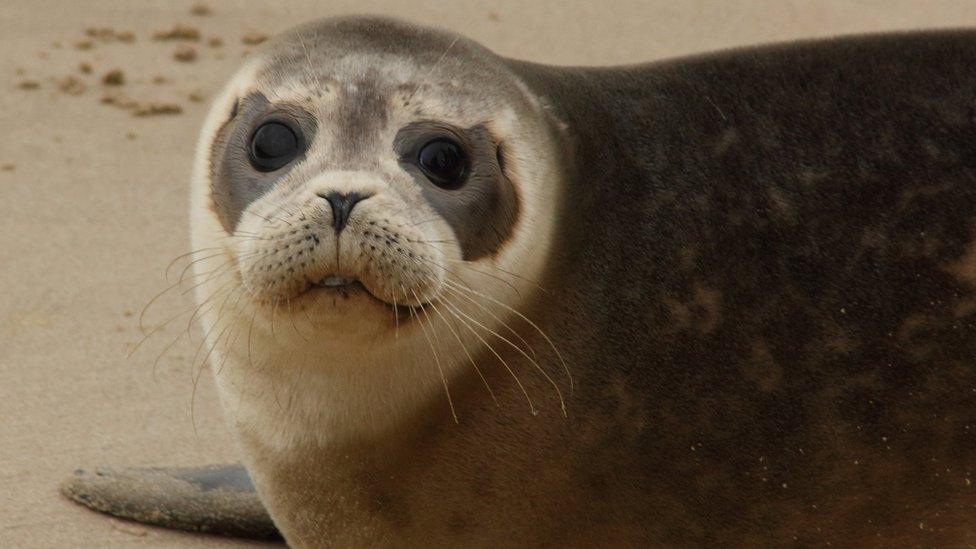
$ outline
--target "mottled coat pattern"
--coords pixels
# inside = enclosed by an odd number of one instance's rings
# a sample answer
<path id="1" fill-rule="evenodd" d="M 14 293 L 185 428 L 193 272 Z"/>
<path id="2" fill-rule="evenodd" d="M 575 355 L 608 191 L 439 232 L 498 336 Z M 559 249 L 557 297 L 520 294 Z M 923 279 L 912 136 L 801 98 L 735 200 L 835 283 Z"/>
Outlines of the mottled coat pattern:
<path id="1" fill-rule="evenodd" d="M 530 229 L 537 182 L 511 175 L 514 167 L 544 163 L 480 113 L 498 110 L 522 88 L 545 113 L 518 106 L 522 118 L 537 117 L 556 145 L 559 179 L 546 181 L 554 235 L 536 252 L 545 259 L 536 290 L 524 294 L 519 309 L 553 339 L 576 379 L 564 415 L 551 387 L 511 348 L 471 348 L 498 400 L 491 402 L 472 369 L 451 376 L 459 422 L 455 423 L 440 394 L 398 411 L 391 429 L 326 443 L 302 441 L 283 450 L 268 442 L 257 421 L 239 428 L 258 491 L 289 541 L 300 545 L 335 544 L 580 546 L 937 545 L 976 543 L 976 497 L 970 476 L 976 464 L 976 78 L 976 32 L 948 32 L 853 38 L 742 50 L 646 65 L 606 68 L 560 68 L 502 59 L 463 39 L 386 20 L 348 19 L 323 23 L 284 55 L 269 54 L 260 77 L 271 82 L 301 66 L 317 67 L 341 45 L 382 67 L 391 55 L 411 54 L 428 70 L 429 81 L 402 91 L 406 97 L 451 97 L 452 80 L 478 77 L 505 83 L 507 97 L 490 106 L 491 84 L 456 100 L 486 167 L 492 204 L 471 210 L 433 206 L 449 222 L 465 261 L 490 261 Z M 337 159 L 345 169 L 373 169 L 363 151 L 397 148 L 386 112 L 391 98 L 377 95 L 384 71 L 364 71 L 355 84 L 373 108 L 337 103 L 334 120 L 316 120 L 317 131 L 333 135 Z M 505 321 L 532 345 L 545 372 L 559 372 L 562 364 L 541 335 L 519 317 L 505 314 Z M 531 413 L 498 357 L 517 365 L 540 413 Z M 311 74 L 299 86 L 335 87 L 328 75 Z M 494 216 L 502 220 L 489 231 L 481 222 Z M 439 123 L 426 116 L 410 122 L 427 126 Z M 225 230 L 240 215 L 224 213 Z M 387 364 L 355 364 L 365 372 Z M 304 391 L 315 375 L 294 383 Z M 233 194 L 218 185 L 214 197 Z M 442 196 L 425 190 L 429 203 Z"/>

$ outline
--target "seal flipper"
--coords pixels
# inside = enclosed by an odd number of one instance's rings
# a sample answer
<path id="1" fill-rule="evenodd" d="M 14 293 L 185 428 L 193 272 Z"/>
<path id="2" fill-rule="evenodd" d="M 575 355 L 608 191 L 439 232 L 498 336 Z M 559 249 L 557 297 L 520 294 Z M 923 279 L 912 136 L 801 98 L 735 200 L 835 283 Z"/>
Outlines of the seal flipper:
<path id="1" fill-rule="evenodd" d="M 147 524 L 182 530 L 256 539 L 282 539 L 260 500 L 245 468 L 239 464 L 178 468 L 141 468 L 78 470 L 61 484 L 62 493 L 72 500 L 97 511 Z"/>

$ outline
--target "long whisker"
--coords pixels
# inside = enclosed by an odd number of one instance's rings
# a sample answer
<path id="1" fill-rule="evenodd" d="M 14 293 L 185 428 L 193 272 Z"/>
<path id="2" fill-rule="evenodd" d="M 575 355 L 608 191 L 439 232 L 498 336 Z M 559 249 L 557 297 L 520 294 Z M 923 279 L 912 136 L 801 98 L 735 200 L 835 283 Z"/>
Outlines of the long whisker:
<path id="1" fill-rule="evenodd" d="M 453 402 L 445 375 L 435 348 L 426 328 L 420 318 L 415 312 L 413 308 L 410 309 L 411 314 L 415 315 L 419 324 L 430 347 L 445 390 L 452 416 L 456 424 L 459 424 L 459 422 Z M 406 294 L 406 289 L 402 288 L 405 294 Z M 415 299 L 417 299 L 416 294 L 414 294 Z M 433 325 L 431 325 L 431 329 L 433 329 Z"/>
<path id="2" fill-rule="evenodd" d="M 497 276 L 479 270 L 467 264 L 466 268 L 475 272 L 492 278 L 506 285 L 513 290 L 514 294 L 521 296 L 521 292 L 510 282 Z M 416 259 L 423 261 L 442 269 L 446 272 L 453 275 L 459 279 L 463 278 L 455 271 L 446 266 L 427 258 L 424 258 L 417 255 Z M 424 244 L 427 242 L 419 241 L 410 241 Z"/>
<path id="3" fill-rule="evenodd" d="M 254 308 L 252 314 L 248 330 L 247 343 L 247 349 L 248 361 L 250 369 L 254 369 L 254 364 L 252 358 L 252 338 L 255 320 L 257 313 L 257 308 Z"/>
<path id="4" fill-rule="evenodd" d="M 480 335 L 469 323 L 459 316 L 457 316 L 457 308 L 450 303 L 445 301 L 444 304 L 447 309 L 455 315 L 470 332 L 488 349 L 501 363 L 513 379 L 524 396 L 532 414 L 537 415 L 538 411 L 535 407 L 533 402 L 526 389 L 515 372 L 504 359 L 485 338 Z"/>
<path id="5" fill-rule="evenodd" d="M 476 371 L 497 407 L 499 404 L 495 395 L 483 373 L 476 363 L 463 343 L 459 335 L 453 326 L 444 316 L 432 301 L 430 305 L 444 322 L 452 333 L 469 361 Z M 456 314 L 454 318 L 458 318 Z"/>
<path id="6" fill-rule="evenodd" d="M 145 316 L 148 310 L 158 299 L 171 290 L 177 287 L 181 283 L 178 281 L 157 294 L 146 303 L 143 307 L 138 318 L 138 326 L 140 331 L 145 337 L 146 331 L 144 322 Z"/>
<path id="7" fill-rule="evenodd" d="M 200 311 L 199 307 L 190 317 L 187 322 L 186 331 L 187 336 L 189 337 L 193 322 Z M 230 280 L 222 284 L 214 293 L 221 291 L 230 286 L 234 285 L 239 282 L 232 277 Z"/>
<path id="8" fill-rule="evenodd" d="M 308 343 L 310 341 L 301 332 L 298 328 L 294 318 L 294 316 L 291 305 L 291 300 L 286 298 L 287 314 L 291 322 L 293 328 L 296 333 L 304 342 Z"/>
<path id="9" fill-rule="evenodd" d="M 517 338 L 531 353 L 534 358 L 538 358 L 536 352 L 526 339 L 512 327 L 484 305 L 461 293 L 449 286 L 444 286 L 447 290 L 466 299 L 478 307 L 485 312 Z"/>
<path id="10" fill-rule="evenodd" d="M 543 369 L 539 363 L 530 356 L 517 345 L 495 331 L 474 319 L 462 311 L 458 310 L 457 312 L 478 326 L 487 331 L 510 346 L 525 357 L 546 379 L 553 387 L 556 391 L 563 414 L 567 415 L 565 404 L 562 393 L 559 387 L 547 372 Z"/>
<path id="11" fill-rule="evenodd" d="M 200 305 L 192 307 L 168 319 L 155 327 L 147 333 L 146 332 L 137 344 L 127 353 L 126 358 L 127 359 L 131 358 L 148 339 L 174 321 L 184 315 L 196 310 Z"/>
<path id="12" fill-rule="evenodd" d="M 513 272 L 509 271 L 491 263 L 483 263 L 482 265 L 498 271 L 504 274 L 527 283 L 539 290 L 550 295 L 553 293 L 548 289 L 542 286 L 537 282 L 531 279 Z M 470 267 L 470 263 L 466 260 L 445 258 L 445 261 L 453 263 L 458 263 Z"/>
<path id="13" fill-rule="evenodd" d="M 526 322 L 536 330 L 547 342 L 557 356 L 570 383 L 570 395 L 572 395 L 575 389 L 575 384 L 570 370 L 562 355 L 555 344 L 547 334 L 533 321 L 518 311 L 507 305 L 489 296 L 475 290 L 458 281 L 457 283 L 461 288 L 490 301 L 514 314 Z M 444 282 L 449 285 L 454 284 L 449 281 Z"/>
<path id="14" fill-rule="evenodd" d="M 194 255 L 200 253 L 223 249 L 221 246 L 213 246 L 211 247 L 203 248 L 198 250 L 194 250 L 177 256 L 169 262 L 164 272 L 164 276 L 167 281 L 169 280 L 169 273 L 174 264 L 180 260 Z"/>
<path id="15" fill-rule="evenodd" d="M 191 423 L 195 435 L 197 434 L 197 430 L 195 422 L 195 397 L 200 376 L 205 367 L 210 356 L 214 349 L 218 346 L 223 335 L 227 330 L 233 326 L 232 322 L 222 330 L 218 335 L 213 345 L 211 346 L 201 362 L 201 366 L 193 378 L 190 407 L 191 417 Z M 219 324 L 219 320 L 215 325 Z"/>
<path id="16" fill-rule="evenodd" d="M 152 370 L 152 376 L 155 383 L 156 381 L 156 374 L 158 366 L 163 356 L 179 342 L 183 337 L 184 331 L 180 330 L 170 343 L 164 347 L 162 351 L 157 356 L 153 363 Z M 194 315 L 204 307 L 208 305 L 214 297 L 221 295 L 225 291 L 232 291 L 231 287 L 215 291 L 210 297 L 209 297 L 194 308 Z M 185 331 L 186 334 L 189 339 L 189 331 Z"/>
<path id="17" fill-rule="evenodd" d="M 396 297 L 395 291 L 392 292 L 393 308 L 393 313 L 395 325 L 395 341 L 399 341 L 399 315 L 397 306 Z"/>
<path id="18" fill-rule="evenodd" d="M 180 277 L 176 282 L 157 294 L 145 304 L 140 313 L 138 321 L 138 326 L 141 332 L 145 335 L 145 316 L 148 311 L 155 302 L 168 292 L 176 288 L 182 284 L 184 270 Z M 201 274 L 208 274 L 223 268 L 227 263 L 225 264 Z M 197 287 L 196 285 L 186 291 L 189 291 Z M 184 296 L 187 292 L 183 292 Z"/>
<path id="19" fill-rule="evenodd" d="M 456 35 L 452 41 L 441 55 L 431 67 L 427 73 L 404 103 L 406 107 L 414 97 L 427 82 L 433 74 L 435 70 L 446 57 L 449 52 L 455 46 L 461 35 Z"/>

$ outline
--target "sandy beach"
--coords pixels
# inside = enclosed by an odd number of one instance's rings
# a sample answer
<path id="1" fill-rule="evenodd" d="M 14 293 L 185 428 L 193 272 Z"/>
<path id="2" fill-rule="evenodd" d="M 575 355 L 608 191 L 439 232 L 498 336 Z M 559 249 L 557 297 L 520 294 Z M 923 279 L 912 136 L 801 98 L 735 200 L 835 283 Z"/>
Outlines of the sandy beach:
<path id="1" fill-rule="evenodd" d="M 900 29 L 976 26 L 976 2 L 965 0 L 762 1 L 562 0 L 434 0 L 229 1 L 174 1 L 165 0 L 7 1 L 0 3 L 0 321 L 0 547 L 225 546 L 245 543 L 154 529 L 102 516 L 67 501 L 58 491 L 58 483 L 77 467 L 190 465 L 237 461 L 235 444 L 222 419 L 209 372 L 200 372 L 199 333 L 187 338 L 188 313 L 161 327 L 136 350 L 143 336 L 139 323 L 144 306 L 173 281 L 188 260 L 169 263 L 188 250 L 187 187 L 198 130 L 211 98 L 259 40 L 303 21 L 339 14 L 370 13 L 396 16 L 465 33 L 503 55 L 554 64 L 621 64 L 789 39 Z M 143 323 L 149 331 L 193 308 L 191 295 L 169 290 L 147 309 Z"/>

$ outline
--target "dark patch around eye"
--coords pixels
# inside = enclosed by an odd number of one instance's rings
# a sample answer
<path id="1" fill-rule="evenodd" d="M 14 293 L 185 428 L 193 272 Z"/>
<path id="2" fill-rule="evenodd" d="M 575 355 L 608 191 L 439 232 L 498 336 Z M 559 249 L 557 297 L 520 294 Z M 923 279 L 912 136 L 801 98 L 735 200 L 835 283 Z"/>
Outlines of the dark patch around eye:
<path id="1" fill-rule="evenodd" d="M 394 140 L 394 150 L 403 169 L 412 175 L 421 188 L 425 198 L 452 228 L 461 246 L 464 260 L 473 260 L 496 253 L 510 237 L 519 215 L 520 207 L 517 190 L 505 170 L 501 146 L 485 125 L 481 124 L 468 128 L 460 128 L 434 121 L 420 121 L 401 128 Z M 467 154 L 467 165 L 463 185 L 445 188 L 433 183 L 417 164 L 418 154 L 423 146 L 439 140 L 455 141 Z"/>
<path id="2" fill-rule="evenodd" d="M 297 105 L 273 104 L 260 92 L 254 92 L 239 100 L 232 111 L 232 117 L 218 132 L 211 147 L 212 205 L 223 227 L 228 233 L 232 233 L 247 206 L 268 191 L 291 171 L 292 167 L 304 158 L 307 143 L 311 143 L 317 130 L 315 117 Z M 251 164 L 250 139 L 257 128 L 266 122 L 286 120 L 300 136 L 300 147 L 290 161 L 274 170 L 260 171 Z"/>

